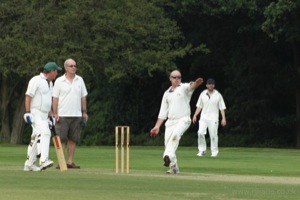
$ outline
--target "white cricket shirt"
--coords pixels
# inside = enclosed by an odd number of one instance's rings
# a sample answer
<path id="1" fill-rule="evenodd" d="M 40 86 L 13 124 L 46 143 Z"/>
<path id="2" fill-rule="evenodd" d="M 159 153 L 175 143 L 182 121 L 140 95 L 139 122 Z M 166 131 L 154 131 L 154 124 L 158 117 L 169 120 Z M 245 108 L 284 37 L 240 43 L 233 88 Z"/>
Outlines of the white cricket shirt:
<path id="1" fill-rule="evenodd" d="M 201 119 L 214 120 L 219 120 L 219 110 L 223 109 L 225 110 L 226 108 L 225 103 L 222 96 L 215 88 L 213 94 L 209 97 L 207 89 L 200 94 L 200 95 L 196 104 L 196 107 L 202 108 L 201 113 Z"/>
<path id="2" fill-rule="evenodd" d="M 52 93 L 53 85 L 52 81 L 49 81 L 49 83 L 43 73 L 39 73 L 41 74 L 35 76 L 29 81 L 27 90 L 25 94 L 31 97 L 30 109 L 32 110 L 34 109 L 41 110 L 39 111 L 49 114 L 47 113 L 51 110 L 52 98 Z"/>
<path id="3" fill-rule="evenodd" d="M 190 117 L 190 112 L 191 114 L 190 107 L 190 100 L 193 93 L 194 89 L 191 88 L 190 83 L 181 83 L 180 85 L 176 87 L 174 91 L 169 90 L 171 87 L 167 90 L 165 92 L 162 100 L 159 114 L 158 118 L 162 119 L 166 119 L 167 118 L 172 120 L 174 119 L 178 119 L 186 116 Z"/>
<path id="4" fill-rule="evenodd" d="M 87 90 L 85 84 L 81 76 L 75 75 L 75 76 L 72 82 L 68 81 L 65 76 L 66 75 L 60 76 L 62 77 L 57 78 L 54 84 L 53 92 L 52 96 L 56 98 L 58 98 L 58 111 L 57 111 L 59 116 L 68 117 L 82 117 L 81 98 L 87 96 Z"/>

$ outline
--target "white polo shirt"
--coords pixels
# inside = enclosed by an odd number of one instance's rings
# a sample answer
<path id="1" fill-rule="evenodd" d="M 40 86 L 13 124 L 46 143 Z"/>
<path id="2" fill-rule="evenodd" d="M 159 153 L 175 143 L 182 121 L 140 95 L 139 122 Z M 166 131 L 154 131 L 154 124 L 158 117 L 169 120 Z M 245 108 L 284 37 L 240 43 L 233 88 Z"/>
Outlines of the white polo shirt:
<path id="1" fill-rule="evenodd" d="M 213 120 L 219 120 L 219 110 L 225 110 L 226 108 L 225 103 L 222 96 L 215 88 L 213 94 L 209 97 L 207 89 L 200 94 L 200 95 L 196 104 L 196 107 L 202 108 L 201 112 L 201 116 L 200 119 Z"/>
<path id="2" fill-rule="evenodd" d="M 49 81 L 49 83 L 43 73 L 39 73 L 41 74 L 35 76 L 29 81 L 27 90 L 25 94 L 31 97 L 31 101 L 30 106 L 31 111 L 35 109 L 48 114 L 48 113 L 51 109 L 52 99 L 52 93 L 53 85 L 52 81 Z"/>
<path id="3" fill-rule="evenodd" d="M 54 84 L 53 92 L 52 96 L 56 98 L 58 98 L 58 115 L 64 117 L 82 117 L 81 98 L 87 96 L 87 90 L 85 84 L 81 76 L 75 75 L 75 76 L 72 82 L 68 81 L 65 76 L 66 75 L 60 76 L 62 77 L 57 78 Z"/>
<path id="4" fill-rule="evenodd" d="M 159 114 L 158 118 L 162 119 L 166 119 L 167 118 L 173 120 L 173 119 L 177 119 L 188 116 L 189 118 L 191 113 L 190 108 L 190 100 L 193 93 L 194 89 L 191 88 L 190 83 L 181 83 L 180 85 L 176 87 L 174 91 L 170 91 L 171 87 L 167 90 L 165 92 L 162 100 Z"/>

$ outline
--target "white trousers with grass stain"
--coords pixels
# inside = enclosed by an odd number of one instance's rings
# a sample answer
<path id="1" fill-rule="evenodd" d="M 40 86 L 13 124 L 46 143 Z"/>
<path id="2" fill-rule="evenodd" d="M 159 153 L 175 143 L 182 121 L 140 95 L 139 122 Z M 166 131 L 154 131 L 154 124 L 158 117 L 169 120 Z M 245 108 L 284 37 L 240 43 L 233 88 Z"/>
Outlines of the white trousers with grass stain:
<path id="1" fill-rule="evenodd" d="M 171 161 L 170 166 L 177 164 L 176 151 L 178 147 L 180 140 L 182 136 L 189 127 L 191 123 L 191 121 L 190 117 L 183 117 L 183 118 L 172 120 L 168 119 L 166 123 L 165 124 L 166 129 L 165 130 L 165 135 L 164 139 L 165 149 L 163 156 L 164 158 L 164 156 L 168 155 Z"/>

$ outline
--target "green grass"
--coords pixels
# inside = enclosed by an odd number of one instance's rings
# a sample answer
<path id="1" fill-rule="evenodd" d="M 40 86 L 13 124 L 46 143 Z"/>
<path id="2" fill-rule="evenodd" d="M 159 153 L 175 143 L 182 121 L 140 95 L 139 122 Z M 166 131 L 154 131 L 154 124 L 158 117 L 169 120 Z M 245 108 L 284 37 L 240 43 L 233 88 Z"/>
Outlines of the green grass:
<path id="1" fill-rule="evenodd" d="M 115 174 L 115 147 L 78 147 L 75 156 L 75 163 L 82 166 L 80 170 L 69 170 L 65 172 L 61 172 L 53 167 L 41 172 L 24 172 L 23 167 L 27 146 L 0 145 L 0 199 L 15 200 L 44 199 L 51 200 L 57 199 L 70 200 L 107 199 L 111 200 L 124 199 L 152 200 L 157 199 L 169 200 L 186 199 L 214 199 L 218 200 L 257 199 L 299 199 L 300 193 L 300 154 L 299 150 L 282 149 L 236 148 L 221 148 L 218 158 L 209 157 L 209 151 L 205 157 L 196 157 L 197 147 L 179 147 L 177 153 L 181 174 L 173 175 L 164 174 L 167 168 L 162 166 L 162 159 L 163 147 L 146 147 L 132 146 L 130 153 L 130 174 Z M 55 151 L 51 146 L 50 156 L 56 163 Z"/>

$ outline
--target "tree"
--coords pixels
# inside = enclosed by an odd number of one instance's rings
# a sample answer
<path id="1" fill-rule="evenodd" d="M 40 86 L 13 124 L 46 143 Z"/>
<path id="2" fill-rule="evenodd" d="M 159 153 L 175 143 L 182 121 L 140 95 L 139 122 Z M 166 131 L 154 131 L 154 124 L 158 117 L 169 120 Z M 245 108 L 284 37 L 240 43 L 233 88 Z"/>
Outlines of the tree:
<path id="1" fill-rule="evenodd" d="M 178 43 L 182 38 L 176 23 L 167 18 L 162 9 L 146 1 L 108 1 L 102 5 L 101 12 L 96 9 L 92 19 L 94 26 L 90 27 L 95 38 L 91 48 L 96 50 L 93 55 L 92 62 L 97 64 L 93 70 L 97 75 L 91 85 L 90 104 L 95 115 L 84 132 L 82 139 L 88 141 L 89 144 L 95 144 L 112 143 L 112 139 L 111 132 L 116 124 L 130 125 L 133 133 L 142 133 L 149 130 L 154 120 L 149 120 L 149 117 L 157 116 L 157 108 L 156 103 L 159 102 L 158 97 L 161 98 L 161 88 L 162 77 L 166 77 L 169 70 L 175 66 L 174 62 L 176 58 L 181 57 L 190 49 L 190 45 L 181 45 Z M 96 72 L 104 72 L 100 76 Z"/>
<path id="2" fill-rule="evenodd" d="M 8 1 L 1 3 L 1 11 L 0 22 L 1 26 L 0 35 L 0 55 L 0 66 L 1 96 L 1 122 L 0 141 L 10 142 L 11 136 L 11 130 L 21 132 L 23 126 L 20 119 L 20 113 L 24 113 L 24 103 L 21 107 L 22 102 L 24 101 L 23 96 L 20 92 L 24 92 L 22 86 L 25 80 L 20 78 L 19 74 L 23 74 L 25 63 L 27 64 L 25 57 L 27 45 L 24 41 L 20 40 L 22 33 L 22 25 L 15 23 L 23 18 L 26 12 L 24 8 L 24 2 L 20 3 L 15 1 Z M 12 140 L 21 141 L 18 137 L 13 134 Z M 17 119 L 15 125 L 11 124 L 12 119 Z"/>
<path id="3" fill-rule="evenodd" d="M 188 72 L 191 74 L 202 74 L 204 78 L 214 77 L 217 81 L 217 88 L 223 93 L 227 106 L 227 112 L 228 125 L 225 129 L 221 129 L 225 137 L 232 135 L 241 135 L 246 139 L 249 134 L 252 140 L 241 145 L 273 145 L 284 146 L 293 145 L 293 134 L 294 114 L 292 111 L 294 105 L 289 103 L 285 95 L 294 98 L 289 83 L 289 78 L 294 72 L 289 65 L 289 59 L 288 54 L 285 50 L 283 42 L 275 43 L 262 31 L 262 25 L 265 20 L 264 14 L 265 8 L 273 1 L 258 1 L 254 0 L 250 1 L 238 0 L 229 1 L 225 0 L 215 1 L 205 1 L 185 0 L 172 3 L 174 1 L 167 1 L 167 9 L 182 29 L 184 35 L 188 42 L 194 45 L 204 44 L 208 49 L 207 54 L 197 53 L 192 55 L 188 55 L 183 58 L 179 62 L 189 66 Z M 283 80 L 284 84 L 279 80 Z"/>
<path id="4" fill-rule="evenodd" d="M 99 131 L 109 133 L 115 121 L 108 121 L 115 118 L 121 123 L 135 123 L 137 128 L 141 127 L 139 117 L 144 115 L 140 109 L 142 105 L 136 102 L 144 98 L 140 92 L 151 85 L 151 83 L 145 83 L 146 78 L 159 74 L 166 74 L 170 68 L 175 68 L 174 60 L 185 55 L 192 47 L 188 45 L 181 45 L 177 41 L 181 40 L 182 36 L 175 22 L 167 18 L 162 9 L 147 1 L 121 0 L 112 1 L 108 0 L 96 1 L 91 0 L 65 1 L 54 1 L 50 0 L 38 1 L 33 0 L 21 2 L 15 0 L 2 2 L 0 18 L 1 27 L 0 44 L 1 50 L 0 55 L 1 83 L 1 123 L 0 142 L 20 143 L 24 123 L 21 119 L 24 112 L 24 94 L 29 78 L 38 73 L 46 62 L 55 61 L 61 65 L 66 58 L 72 57 L 77 61 L 78 71 L 84 78 L 90 93 L 89 100 L 91 109 L 89 111 L 90 115 L 95 114 L 95 119 L 84 131 L 84 135 L 97 135 Z M 114 110 L 126 113 L 126 118 Z M 98 129 L 96 124 L 103 124 L 104 128 Z M 135 88 L 128 93 L 128 86 Z M 123 105 L 124 95 L 128 101 Z M 9 78 L 16 81 L 9 82 Z M 110 118 L 103 118 L 110 114 Z"/>
<path id="5" fill-rule="evenodd" d="M 299 73 L 300 71 L 300 58 L 299 56 L 300 50 L 300 1 L 298 0 L 294 1 L 288 0 L 279 0 L 276 2 L 271 2 L 264 12 L 266 19 L 261 28 L 276 42 L 286 42 L 285 48 L 291 52 L 292 56 L 290 57 L 290 61 L 287 65 L 293 66 L 295 70 L 294 76 L 291 76 L 290 83 L 292 85 L 296 95 L 296 110 L 297 120 L 296 124 L 297 132 L 297 148 L 300 148 L 300 89 L 299 91 L 300 81 Z"/>

